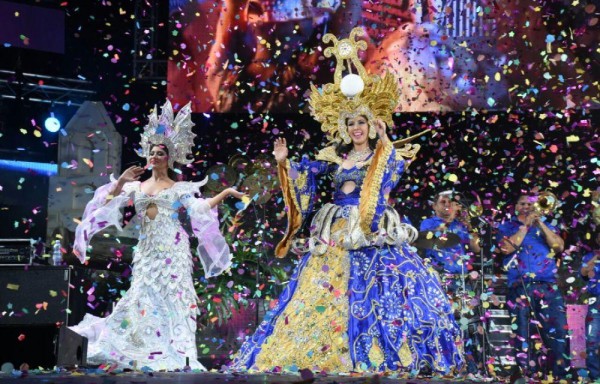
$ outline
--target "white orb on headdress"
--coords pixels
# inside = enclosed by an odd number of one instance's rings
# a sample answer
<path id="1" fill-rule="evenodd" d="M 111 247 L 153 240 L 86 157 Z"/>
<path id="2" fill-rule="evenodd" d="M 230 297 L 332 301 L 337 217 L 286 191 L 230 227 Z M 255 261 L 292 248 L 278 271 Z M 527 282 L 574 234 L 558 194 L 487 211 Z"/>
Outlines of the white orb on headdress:
<path id="1" fill-rule="evenodd" d="M 356 96 L 364 90 L 364 81 L 359 75 L 355 74 L 348 74 L 342 78 L 340 85 L 340 90 L 345 96 L 350 98 Z"/>

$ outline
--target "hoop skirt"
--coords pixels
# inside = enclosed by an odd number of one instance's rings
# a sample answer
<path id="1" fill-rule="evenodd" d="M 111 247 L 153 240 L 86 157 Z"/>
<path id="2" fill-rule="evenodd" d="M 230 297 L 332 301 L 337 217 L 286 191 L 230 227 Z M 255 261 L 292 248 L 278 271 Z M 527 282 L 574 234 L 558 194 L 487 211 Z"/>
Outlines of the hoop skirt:
<path id="1" fill-rule="evenodd" d="M 87 314 L 82 322 L 70 329 L 88 338 L 87 363 L 92 364 L 117 363 L 122 366 L 150 367 L 155 370 L 171 370 L 184 368 L 188 357 L 190 368 L 205 370 L 197 360 L 196 333 L 197 300 L 192 277 L 193 266 L 188 235 L 179 222 L 178 210 L 183 204 L 190 215 L 194 232 L 200 238 L 199 254 L 208 277 L 218 274 L 230 265 L 229 249 L 218 229 L 218 218 L 215 211 L 211 211 L 207 202 L 193 197 L 203 183 L 192 183 L 180 182 L 152 197 L 141 192 L 139 181 L 125 184 L 122 193 L 105 204 L 107 193 L 114 187 L 114 183 L 100 188 L 88 206 L 76 234 L 75 250 L 83 260 L 88 240 L 96 232 L 109 225 L 120 225 L 120 208 L 132 200 L 142 221 L 138 243 L 134 250 L 131 286 L 108 317 L 100 318 Z M 151 204 L 158 208 L 158 214 L 152 219 L 146 215 L 146 210 Z"/>
<path id="2" fill-rule="evenodd" d="M 439 373 L 447 373 L 463 366 L 463 345 L 450 303 L 432 269 L 426 266 L 408 243 L 416 238 L 417 231 L 409 225 L 402 223 L 397 212 L 386 204 L 389 191 L 395 186 L 405 166 L 405 157 L 413 157 L 418 149 L 396 149 L 390 145 L 379 146 L 368 167 L 344 169 L 340 160 L 327 148 L 317 156 L 317 161 L 290 162 L 280 168 L 280 178 L 288 211 L 288 233 L 276 251 L 284 255 L 295 232 L 310 211 L 316 189 L 315 175 L 332 171 L 335 188 L 333 204 L 325 204 L 316 214 L 312 222 L 308 250 L 301 260 L 273 310 L 269 312 L 254 334 L 245 341 L 231 364 L 233 370 L 271 370 L 277 367 L 287 370 L 309 369 L 332 372 L 369 371 L 417 371 L 426 366 Z M 341 187 L 350 180 L 357 187 L 348 194 L 341 191 Z"/>

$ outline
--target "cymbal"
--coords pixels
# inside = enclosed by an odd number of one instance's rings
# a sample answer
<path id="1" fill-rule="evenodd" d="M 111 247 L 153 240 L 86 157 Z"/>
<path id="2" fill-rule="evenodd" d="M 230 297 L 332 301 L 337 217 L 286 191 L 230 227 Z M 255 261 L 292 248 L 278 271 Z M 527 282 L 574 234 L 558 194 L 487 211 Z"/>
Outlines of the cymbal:
<path id="1" fill-rule="evenodd" d="M 443 232 L 436 236 L 436 232 L 430 231 L 419 231 L 417 240 L 411 244 L 417 248 L 424 249 L 442 249 L 452 247 L 460 243 L 460 237 L 456 234 L 448 232 Z"/>
<path id="2" fill-rule="evenodd" d="M 208 179 L 205 188 L 213 193 L 217 193 L 227 188 L 232 186 L 236 183 L 238 179 L 238 175 L 236 171 L 230 166 L 226 164 L 212 165 L 206 172 Z"/>
<path id="3" fill-rule="evenodd" d="M 248 173 L 252 167 L 252 164 L 248 157 L 238 153 L 239 154 L 235 154 L 229 159 L 228 164 L 230 166 L 235 170 L 239 172 L 246 173 Z"/>
<path id="4" fill-rule="evenodd" d="M 273 156 L 268 155 L 264 153 L 259 153 L 254 159 L 254 172 L 267 172 L 276 175 L 277 173 L 277 165 L 275 160 Z"/>
<path id="5" fill-rule="evenodd" d="M 272 193 L 279 188 L 279 180 L 277 177 L 266 172 L 257 172 L 245 178 L 241 185 L 240 190 L 246 192 L 251 199 L 255 199 L 256 203 L 260 205 L 264 204 L 272 197 Z"/>

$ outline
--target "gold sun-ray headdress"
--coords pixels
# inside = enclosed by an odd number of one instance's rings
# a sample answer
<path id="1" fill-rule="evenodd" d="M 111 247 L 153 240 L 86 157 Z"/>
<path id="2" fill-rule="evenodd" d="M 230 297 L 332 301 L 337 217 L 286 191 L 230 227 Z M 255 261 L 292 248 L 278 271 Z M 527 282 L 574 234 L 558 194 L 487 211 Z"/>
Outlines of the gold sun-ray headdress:
<path id="1" fill-rule="evenodd" d="M 320 91 L 312 84 L 309 102 L 312 115 L 321 125 L 322 131 L 326 133 L 330 141 L 338 142 L 342 141 L 348 145 L 351 141 L 346 124 L 347 119 L 362 115 L 366 116 L 369 122 L 369 138 L 376 138 L 376 133 L 374 125 L 376 119 L 381 119 L 389 125 L 393 126 L 392 114 L 399 102 L 399 93 L 397 81 L 393 75 L 387 72 L 383 77 L 376 75 L 368 75 L 358 56 L 358 50 L 366 50 L 367 46 L 366 41 L 356 41 L 356 37 L 361 37 L 364 33 L 363 28 L 357 27 L 352 30 L 348 38 L 339 40 L 332 34 L 325 34 L 322 40 L 326 43 L 333 41 L 333 47 L 326 48 L 324 52 L 325 57 L 335 56 L 337 61 L 334 76 L 334 83 L 325 84 Z M 353 66 L 356 71 L 358 75 L 353 73 Z M 346 76 L 342 75 L 347 72 Z"/>
<path id="2" fill-rule="evenodd" d="M 165 145 L 169 152 L 169 158 L 168 162 L 169 168 L 173 169 L 174 162 L 182 164 L 189 164 L 194 160 L 187 157 L 192 154 L 193 141 L 196 135 L 192 132 L 192 128 L 195 124 L 191 121 L 191 102 L 186 105 L 179 111 L 175 117 L 171 103 L 168 99 L 163 106 L 160 116 L 157 115 L 157 109 L 156 105 L 149 116 L 149 120 L 142 133 L 140 142 L 141 150 L 137 152 L 139 156 L 147 158 L 153 145 Z"/>

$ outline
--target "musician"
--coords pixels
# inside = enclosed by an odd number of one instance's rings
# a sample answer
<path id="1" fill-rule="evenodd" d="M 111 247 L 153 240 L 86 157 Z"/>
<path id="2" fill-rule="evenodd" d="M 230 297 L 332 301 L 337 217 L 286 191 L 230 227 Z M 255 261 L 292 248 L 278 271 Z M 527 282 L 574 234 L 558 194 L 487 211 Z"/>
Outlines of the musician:
<path id="1" fill-rule="evenodd" d="M 600 356 L 599 352 L 600 344 L 600 230 L 597 230 L 594 238 L 596 243 L 596 248 L 584 256 L 582 262 L 581 274 L 587 281 L 587 292 L 589 296 L 587 300 L 588 308 L 586 319 L 586 366 L 591 380 L 595 381 L 600 379 Z"/>
<path id="2" fill-rule="evenodd" d="M 469 338 L 467 318 L 467 312 L 469 311 L 471 298 L 468 292 L 473 291 L 474 285 L 470 279 L 468 273 L 471 266 L 473 252 L 478 253 L 480 249 L 478 234 L 472 228 L 468 215 L 461 214 L 466 212 L 462 210 L 457 200 L 454 200 L 452 191 L 446 191 L 436 194 L 432 205 L 435 215 L 422 221 L 420 228 L 420 237 L 424 232 L 431 232 L 424 237 L 429 238 L 443 237 L 452 234 L 458 235 L 460 239 L 459 243 L 449 247 L 443 247 L 441 242 L 433 242 L 441 246 L 425 250 L 425 257 L 429 258 L 440 274 L 443 285 L 453 304 L 455 319 L 460 322 L 464 339 Z M 476 347 L 474 343 L 467 343 L 465 348 L 467 367 L 467 373 L 475 375 L 478 371 L 476 353 Z"/>
<path id="3" fill-rule="evenodd" d="M 564 377 L 567 373 L 569 350 L 567 342 L 567 326 L 565 308 L 563 298 L 557 286 L 557 258 L 564 248 L 564 241 L 557 233 L 557 229 L 544 221 L 537 202 L 538 210 L 534 209 L 534 204 L 539 200 L 537 195 L 522 194 L 517 201 L 515 215 L 498 226 L 499 249 L 506 256 L 503 263 L 507 273 L 508 294 L 507 299 L 508 308 L 516 328 L 515 347 L 517 351 L 517 361 L 524 374 L 542 371 L 533 356 L 528 356 L 529 352 L 536 350 L 532 342 L 532 334 L 539 333 L 543 341 L 543 350 L 547 351 L 549 366 L 553 367 L 554 377 Z"/>
<path id="4" fill-rule="evenodd" d="M 469 270 L 473 253 L 478 253 L 480 250 L 479 239 L 477 232 L 473 230 L 468 215 L 458 214 L 462 211 L 456 200 L 453 199 L 453 195 L 451 191 L 444 191 L 435 195 L 432 207 L 436 216 L 423 220 L 421 224 L 420 231 L 431 231 L 429 236 L 438 237 L 443 236 L 448 233 L 454 233 L 460 237 L 460 243 L 450 247 L 426 250 L 425 256 L 431 260 L 433 264 L 439 266 L 438 270 L 445 272 L 443 273 L 459 276 L 464 276 Z M 451 281 L 447 288 L 449 293 L 454 293 L 461 283 L 460 279 L 450 279 Z"/>

